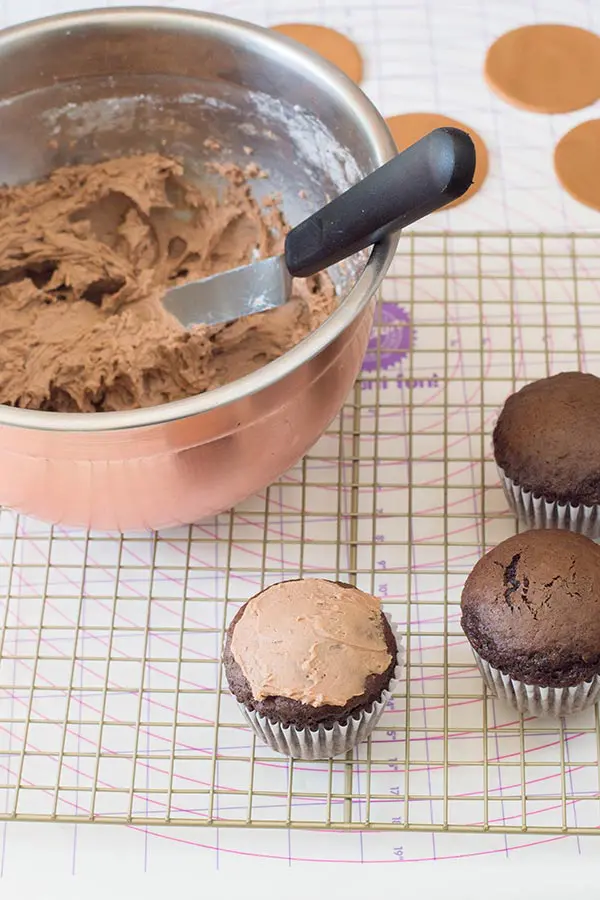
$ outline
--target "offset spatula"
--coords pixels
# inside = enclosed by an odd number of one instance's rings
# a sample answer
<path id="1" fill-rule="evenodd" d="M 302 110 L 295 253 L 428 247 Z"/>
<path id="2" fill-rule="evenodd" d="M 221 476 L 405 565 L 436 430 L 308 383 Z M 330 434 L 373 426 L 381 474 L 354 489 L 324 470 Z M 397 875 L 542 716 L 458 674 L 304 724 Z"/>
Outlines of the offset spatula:
<path id="1" fill-rule="evenodd" d="M 280 306 L 290 298 L 293 277 L 309 277 L 435 211 L 461 196 L 472 184 L 475 167 L 475 148 L 468 134 L 458 129 L 449 127 L 434 130 L 301 223 L 287 234 L 283 254 L 170 289 L 164 297 L 164 306 L 187 328 L 199 324 L 218 324 Z"/>

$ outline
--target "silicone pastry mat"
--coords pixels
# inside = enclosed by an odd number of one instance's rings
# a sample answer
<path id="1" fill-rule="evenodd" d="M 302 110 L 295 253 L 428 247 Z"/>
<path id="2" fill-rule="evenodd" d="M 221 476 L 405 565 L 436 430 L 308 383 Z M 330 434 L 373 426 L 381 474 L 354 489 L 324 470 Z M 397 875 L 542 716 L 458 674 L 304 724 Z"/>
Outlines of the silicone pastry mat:
<path id="1" fill-rule="evenodd" d="M 562 721 L 524 719 L 486 695 L 459 623 L 459 598 L 465 576 L 483 551 L 514 531 L 491 460 L 490 437 L 496 412 L 508 393 L 529 380 L 573 366 L 600 372 L 600 322 L 597 315 L 600 269 L 600 235 L 405 235 L 384 292 L 362 374 L 342 414 L 306 459 L 267 491 L 228 514 L 193 527 L 155 535 L 112 536 L 50 528 L 3 510 L 0 524 L 0 819 L 351 829 L 496 832 L 597 833 L 600 792 L 600 724 L 597 708 Z M 312 763 L 287 761 L 255 742 L 228 693 L 219 661 L 224 629 L 243 601 L 265 584 L 302 575 L 349 580 L 379 595 L 403 633 L 407 656 L 406 674 L 371 740 L 340 761 Z"/>

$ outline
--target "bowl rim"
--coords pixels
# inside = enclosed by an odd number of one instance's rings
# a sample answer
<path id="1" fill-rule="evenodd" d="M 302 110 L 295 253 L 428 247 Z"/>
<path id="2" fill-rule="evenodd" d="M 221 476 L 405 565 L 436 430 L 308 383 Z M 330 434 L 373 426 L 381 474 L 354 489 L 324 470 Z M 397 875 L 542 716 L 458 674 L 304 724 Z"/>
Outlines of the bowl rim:
<path id="1" fill-rule="evenodd" d="M 96 433 L 157 426 L 207 413 L 248 397 L 275 384 L 318 355 L 348 328 L 365 307 L 378 288 L 394 256 L 399 235 L 385 238 L 373 247 L 365 266 L 345 299 L 321 326 L 280 357 L 254 372 L 230 383 L 198 395 L 151 407 L 123 411 L 88 413 L 65 413 L 18 408 L 0 404 L 0 427 L 4 426 L 53 432 Z M 145 6 L 124 6 L 59 14 L 37 19 L 0 30 L 0 51 L 26 39 L 79 27 L 118 21 L 126 25 L 147 24 L 149 20 L 172 20 L 175 25 L 241 36 L 292 60 L 294 65 L 326 83 L 344 105 L 353 111 L 369 135 L 377 164 L 382 165 L 396 153 L 394 141 L 383 117 L 362 90 L 340 70 L 309 49 L 276 31 L 228 16 L 182 9 Z"/>

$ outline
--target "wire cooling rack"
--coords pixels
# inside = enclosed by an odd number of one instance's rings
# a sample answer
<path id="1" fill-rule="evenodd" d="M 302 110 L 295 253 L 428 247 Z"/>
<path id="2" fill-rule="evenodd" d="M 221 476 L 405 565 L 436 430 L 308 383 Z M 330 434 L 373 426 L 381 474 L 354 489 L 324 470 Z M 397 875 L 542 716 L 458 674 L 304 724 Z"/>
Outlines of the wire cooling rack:
<path id="1" fill-rule="evenodd" d="M 384 291 L 361 377 L 337 422 L 301 464 L 266 491 L 230 513 L 200 525 L 155 535 L 108 535 L 50 528 L 3 510 L 0 519 L 0 819 L 116 823 L 493 832 L 596 833 L 600 823 L 600 721 L 596 709 L 561 721 L 524 719 L 486 694 L 459 624 L 459 599 L 464 578 L 483 551 L 514 531 L 491 460 L 490 433 L 498 408 L 508 393 L 529 380 L 570 367 L 600 372 L 600 235 L 405 235 Z M 340 578 L 379 595 L 403 633 L 407 654 L 406 674 L 370 741 L 338 761 L 313 763 L 283 759 L 255 741 L 227 691 L 219 661 L 225 627 L 245 599 L 268 583 L 301 576 Z"/>

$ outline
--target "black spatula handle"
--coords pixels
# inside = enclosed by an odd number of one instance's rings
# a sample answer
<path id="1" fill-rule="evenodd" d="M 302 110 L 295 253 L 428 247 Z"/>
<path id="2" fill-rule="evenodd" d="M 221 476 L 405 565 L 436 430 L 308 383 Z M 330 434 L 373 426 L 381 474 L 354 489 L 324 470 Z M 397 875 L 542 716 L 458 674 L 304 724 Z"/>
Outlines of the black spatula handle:
<path id="1" fill-rule="evenodd" d="M 293 276 L 308 277 L 424 217 L 461 196 L 472 185 L 476 158 L 474 144 L 467 133 L 459 129 L 447 127 L 434 130 L 297 226 L 288 234 L 285 245 L 285 256 L 287 267 Z"/>

